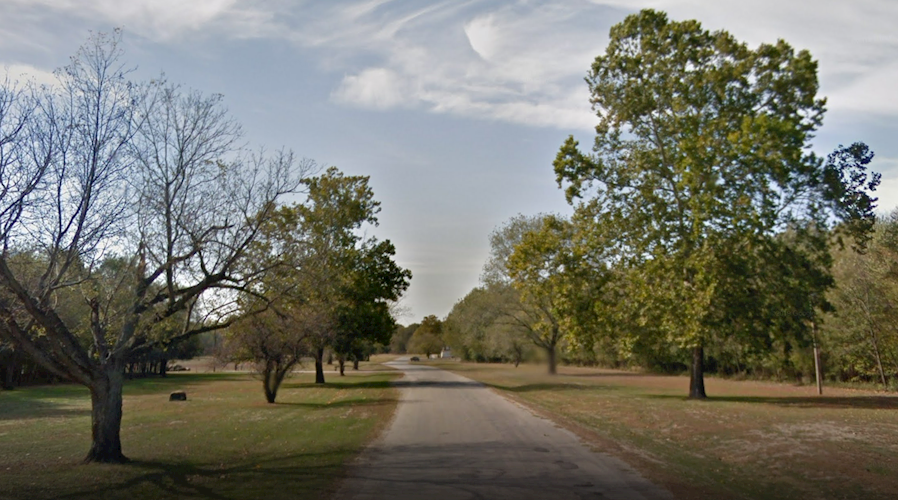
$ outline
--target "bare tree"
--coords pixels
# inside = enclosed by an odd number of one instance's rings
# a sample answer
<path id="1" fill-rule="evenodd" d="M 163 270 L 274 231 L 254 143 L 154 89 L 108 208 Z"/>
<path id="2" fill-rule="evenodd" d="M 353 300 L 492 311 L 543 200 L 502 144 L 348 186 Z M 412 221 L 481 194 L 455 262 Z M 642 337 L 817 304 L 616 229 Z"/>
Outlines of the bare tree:
<path id="1" fill-rule="evenodd" d="M 310 339 L 318 338 L 323 330 L 328 330 L 328 319 L 318 309 L 283 301 L 268 308 L 264 313 L 248 316 L 238 322 L 229 329 L 228 343 L 233 347 L 229 350 L 240 360 L 252 362 L 256 372 L 262 380 L 264 393 L 268 403 L 275 403 L 279 388 L 283 381 L 304 358 L 313 354 Z"/>
<path id="2" fill-rule="evenodd" d="M 282 195 L 296 191 L 313 165 L 309 161 L 297 162 L 288 151 L 269 156 L 246 154 L 239 146 L 240 130 L 223 109 L 220 96 L 205 96 L 157 81 L 142 86 L 128 81 L 129 70 L 123 65 L 119 33 L 94 35 L 57 74 L 59 86 L 34 90 L 26 97 L 5 86 L 3 95 L 17 96 L 7 108 L 0 108 L 0 135 L 11 138 L 0 145 L 6 150 L 0 203 L 0 333 L 53 373 L 90 387 L 92 402 L 92 445 L 85 461 L 126 462 L 120 446 L 124 360 L 160 344 L 228 326 L 235 318 L 238 297 L 251 292 L 254 281 L 263 271 L 243 256 Z M 86 333 L 64 320 L 56 310 L 57 296 L 64 290 L 76 288 L 90 308 Z M 31 252 L 43 270 L 36 276 L 25 275 L 9 263 L 16 252 Z M 111 272 L 97 273 L 102 264 L 114 257 L 124 263 Z"/>

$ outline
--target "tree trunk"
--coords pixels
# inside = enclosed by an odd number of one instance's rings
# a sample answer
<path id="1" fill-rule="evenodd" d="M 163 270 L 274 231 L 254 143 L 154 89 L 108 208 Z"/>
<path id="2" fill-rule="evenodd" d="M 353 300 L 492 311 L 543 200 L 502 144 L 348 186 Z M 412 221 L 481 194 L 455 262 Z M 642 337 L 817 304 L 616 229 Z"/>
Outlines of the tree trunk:
<path id="1" fill-rule="evenodd" d="M 16 366 L 16 359 L 10 359 L 9 363 L 4 367 L 4 371 L 2 381 L 2 389 L 8 390 L 12 390 L 14 387 L 14 378 Z"/>
<path id="2" fill-rule="evenodd" d="M 353 361 L 353 370 L 359 370 L 359 360 L 358 358 L 354 358 Z"/>
<path id="3" fill-rule="evenodd" d="M 90 387 L 92 407 L 92 446 L 84 462 L 117 463 L 123 463 L 129 460 L 122 454 L 120 434 L 122 417 L 122 399 L 123 379 L 122 366 L 118 363 L 112 363 L 101 368 L 92 378 Z"/>
<path id="4" fill-rule="evenodd" d="M 163 378 L 167 377 L 167 359 L 163 358 L 160 365 L 160 374 Z"/>
<path id="5" fill-rule="evenodd" d="M 875 359 L 880 377 L 882 385 L 886 387 L 887 382 L 882 363 L 880 351 L 878 345 L 878 341 L 875 332 L 872 327 L 870 328 L 871 334 L 871 340 L 873 348 Z"/>
<path id="6" fill-rule="evenodd" d="M 315 384 L 323 384 L 325 383 L 323 367 L 324 347 L 316 349 L 316 353 L 315 362 L 316 373 Z"/>
<path id="7" fill-rule="evenodd" d="M 548 360 L 549 365 L 548 370 L 550 375 L 554 375 L 557 374 L 557 355 L 556 350 L 554 345 L 552 348 L 547 348 Z"/>
<path id="8" fill-rule="evenodd" d="M 813 347 L 814 355 L 815 371 L 815 375 L 818 395 L 823 395 L 822 374 L 822 369 L 820 359 L 819 347 L 815 340 Z"/>
<path id="9" fill-rule="evenodd" d="M 343 356 L 338 356 L 339 372 L 340 376 L 345 376 L 345 360 Z"/>
<path id="10" fill-rule="evenodd" d="M 689 399 L 705 399 L 706 395 L 703 376 L 704 368 L 703 363 L 704 359 L 703 350 L 703 346 L 693 347 L 689 395 Z"/>
<path id="11" fill-rule="evenodd" d="M 266 401 L 270 404 L 276 403 L 275 402 L 277 391 L 277 385 L 274 379 L 274 371 L 266 368 L 264 371 L 262 378 L 263 378 L 263 388 Z"/>

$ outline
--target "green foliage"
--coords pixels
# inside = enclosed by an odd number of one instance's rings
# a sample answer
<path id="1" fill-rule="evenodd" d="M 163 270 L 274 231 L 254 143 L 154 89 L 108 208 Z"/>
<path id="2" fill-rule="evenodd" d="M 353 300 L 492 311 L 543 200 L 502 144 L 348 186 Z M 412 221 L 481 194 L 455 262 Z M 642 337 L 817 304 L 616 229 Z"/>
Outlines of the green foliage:
<path id="1" fill-rule="evenodd" d="M 407 326 L 397 325 L 390 340 L 390 352 L 395 353 L 402 354 L 407 352 L 407 344 L 411 337 L 420 325 L 417 323 L 413 323 Z"/>
<path id="2" fill-rule="evenodd" d="M 876 381 L 886 386 L 898 376 L 898 237 L 898 209 L 876 224 L 872 237 L 867 243 L 866 252 L 861 254 L 849 249 L 838 247 L 834 249 L 835 262 L 833 268 L 837 286 L 827 294 L 834 307 L 834 311 L 826 316 L 822 331 L 826 365 L 830 376 L 839 380 Z"/>
<path id="3" fill-rule="evenodd" d="M 446 319 L 443 337 L 447 345 L 451 347 L 453 354 L 467 361 L 494 361 L 518 363 L 531 356 L 532 344 L 520 327 L 510 321 L 506 316 L 512 310 L 519 299 L 519 295 L 511 286 L 497 283 L 475 288 L 455 304 Z"/>
<path id="4" fill-rule="evenodd" d="M 429 315 L 423 319 L 421 324 L 415 331 L 409 340 L 407 346 L 407 351 L 413 353 L 422 353 L 429 357 L 430 355 L 439 353 L 445 345 L 445 343 L 442 338 L 443 330 L 443 322 L 433 315 Z"/>
<path id="5" fill-rule="evenodd" d="M 271 270 L 257 282 L 257 295 L 243 305 L 248 318 L 241 329 L 234 330 L 230 355 L 253 361 L 261 371 L 269 401 L 273 403 L 277 388 L 286 375 L 301 358 L 310 354 L 319 359 L 326 347 L 334 349 L 341 364 L 350 356 L 357 360 L 369 355 L 374 343 L 387 344 L 396 325 L 389 306 L 409 287 L 410 271 L 401 268 L 394 262 L 395 248 L 391 242 L 362 237 L 361 230 L 367 225 L 376 225 L 379 206 L 365 176 L 346 176 L 333 166 L 323 174 L 303 181 L 309 192 L 305 203 L 280 207 L 264 226 L 249 259 L 265 263 Z"/>
<path id="6" fill-rule="evenodd" d="M 707 32 L 696 21 L 670 22 L 664 13 L 645 9 L 612 28 L 606 54 L 597 57 L 586 79 L 599 120 L 592 154 L 582 153 L 572 137 L 563 144 L 554 163 L 557 180 L 582 221 L 590 224 L 588 245 L 626 276 L 627 316 L 640 326 L 633 344 L 672 344 L 696 351 L 692 395 L 703 397 L 701 348 L 739 339 L 737 345 L 803 342 L 808 337 L 828 285 L 826 239 L 831 221 L 844 221 L 860 245 L 872 218 L 873 199 L 865 193 L 879 182 L 875 173 L 868 181 L 865 170 L 871 155 L 862 143 L 836 151 L 826 163 L 810 152 L 810 139 L 822 122 L 825 100 L 817 98 L 817 65 L 807 51 L 796 52 L 783 40 L 751 49 L 724 31 Z M 644 334 L 661 340 L 647 343 Z"/>

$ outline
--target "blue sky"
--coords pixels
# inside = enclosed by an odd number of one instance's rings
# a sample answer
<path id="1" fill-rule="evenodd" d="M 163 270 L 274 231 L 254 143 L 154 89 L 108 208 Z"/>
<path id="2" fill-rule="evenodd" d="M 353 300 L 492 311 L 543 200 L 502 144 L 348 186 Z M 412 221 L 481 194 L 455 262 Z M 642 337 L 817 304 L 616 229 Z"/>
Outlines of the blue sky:
<path id="1" fill-rule="evenodd" d="M 551 162 L 565 137 L 572 133 L 584 144 L 591 143 L 593 119 L 583 78 L 592 60 L 605 49 L 609 28 L 642 7 L 665 10 L 673 20 L 698 19 L 708 29 L 725 29 L 752 46 L 782 38 L 798 49 L 809 49 L 820 65 L 821 94 L 827 96 L 829 110 L 814 145 L 824 155 L 840 143 L 864 140 L 878 154 L 873 167 L 884 174 L 879 205 L 886 210 L 898 206 L 898 4 L 893 0 L 690 0 L 452 1 L 126 0 L 0 0 L 0 61 L 14 77 L 27 73 L 42 81 L 55 68 L 65 64 L 90 31 L 123 27 L 128 61 L 138 67 L 138 78 L 151 78 L 164 71 L 170 80 L 211 93 L 220 93 L 254 145 L 292 148 L 296 153 L 353 174 L 367 175 L 383 208 L 375 235 L 395 242 L 398 261 L 415 275 L 403 304 L 410 312 L 400 321 L 408 323 L 429 314 L 446 315 L 454 302 L 475 286 L 488 251 L 487 234 L 515 213 L 570 212 L 555 184 Z"/>

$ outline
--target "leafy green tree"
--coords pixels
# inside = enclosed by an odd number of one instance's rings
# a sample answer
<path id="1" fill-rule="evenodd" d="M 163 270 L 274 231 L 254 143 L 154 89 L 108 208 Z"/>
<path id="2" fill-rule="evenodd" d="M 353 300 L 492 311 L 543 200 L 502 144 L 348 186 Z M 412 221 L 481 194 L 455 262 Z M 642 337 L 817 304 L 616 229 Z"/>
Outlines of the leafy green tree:
<path id="1" fill-rule="evenodd" d="M 541 226 L 536 230 L 524 234 L 507 261 L 506 267 L 514 287 L 520 294 L 518 311 L 508 317 L 521 327 L 533 344 L 545 351 L 549 364 L 549 374 L 555 374 L 559 344 L 563 341 L 571 342 L 574 338 L 584 339 L 594 330 L 596 306 L 602 302 L 602 282 L 607 273 L 603 272 L 604 264 L 600 262 L 592 269 L 580 253 L 574 225 L 568 220 L 551 215 L 541 217 Z"/>
<path id="2" fill-rule="evenodd" d="M 420 325 L 419 323 L 413 323 L 407 326 L 397 325 L 396 329 L 395 329 L 390 341 L 390 352 L 403 354 L 407 352 L 407 344 L 411 337 Z"/>
<path id="3" fill-rule="evenodd" d="M 616 255 L 612 258 L 640 288 L 631 290 L 645 315 L 636 322 L 656 322 L 653 328 L 691 352 L 690 398 L 704 398 L 704 349 L 715 337 L 729 334 L 722 330 L 720 295 L 736 286 L 720 286 L 734 278 L 725 255 L 727 248 L 761 248 L 778 233 L 791 229 L 803 240 L 825 237 L 832 220 L 850 221 L 858 238 L 871 217 L 874 199 L 865 194 L 879 183 L 877 175 L 868 179 L 865 170 L 870 155 L 864 144 L 842 149 L 826 163 L 810 152 L 810 139 L 822 122 L 825 100 L 817 98 L 817 65 L 807 51 L 795 52 L 784 40 L 751 49 L 724 31 L 707 32 L 696 21 L 670 22 L 664 13 L 645 9 L 613 27 L 605 54 L 597 57 L 587 77 L 593 106 L 599 119 L 592 155 L 581 152 L 572 137 L 563 144 L 554 163 L 557 179 L 571 205 L 592 215 L 597 246 L 605 246 Z M 724 318 L 741 313 L 730 309 L 722 311 Z M 794 251 L 819 245 L 794 246 Z"/>
<path id="4" fill-rule="evenodd" d="M 885 386 L 898 374 L 898 209 L 885 218 L 877 222 L 873 236 L 863 254 L 844 248 L 835 248 L 834 253 L 835 260 L 833 270 L 836 286 L 827 294 L 834 307 L 833 313 L 827 316 L 823 329 L 829 354 L 831 370 L 840 378 L 848 380 L 877 380 Z"/>
<path id="5" fill-rule="evenodd" d="M 299 230 L 303 234 L 306 255 L 304 270 L 310 280 L 306 289 L 306 296 L 320 308 L 327 310 L 333 326 L 322 335 L 311 340 L 316 361 L 316 383 L 324 383 L 323 356 L 326 346 L 336 346 L 342 359 L 357 341 L 369 340 L 387 342 L 395 324 L 389 310 L 389 302 L 397 300 L 408 287 L 411 273 L 397 266 L 393 260 L 396 248 L 388 241 L 379 242 L 373 237 L 365 238 L 359 231 L 367 225 L 376 225 L 380 204 L 375 199 L 366 176 L 346 176 L 332 166 L 323 175 L 307 180 L 308 202 L 298 207 L 299 215 Z"/>
<path id="6" fill-rule="evenodd" d="M 484 266 L 480 281 L 487 285 L 498 284 L 510 284 L 512 280 L 509 274 L 508 262 L 516 247 L 528 233 L 541 230 L 542 220 L 545 216 L 544 214 L 529 216 L 521 214 L 517 214 L 492 231 L 489 236 L 490 252 Z"/>
<path id="7" fill-rule="evenodd" d="M 344 375 L 344 365 L 347 357 L 352 357 L 356 367 L 368 346 L 374 343 L 387 344 L 397 325 L 390 309 L 390 303 L 397 301 L 410 284 L 411 272 L 398 266 L 393 259 L 396 250 L 390 241 L 379 242 L 372 238 L 355 251 L 348 270 L 350 277 L 347 288 L 343 288 L 341 305 L 337 309 L 337 333 L 333 346 L 339 365 L 340 375 Z"/>
<path id="8" fill-rule="evenodd" d="M 440 353 L 445 344 L 442 338 L 443 330 L 443 322 L 434 315 L 429 315 L 422 320 L 421 324 L 415 331 L 408 343 L 408 351 L 414 353 L 422 353 L 428 357 L 432 354 Z"/>
<path id="9" fill-rule="evenodd" d="M 518 326 L 508 321 L 506 314 L 514 308 L 514 303 L 519 300 L 519 294 L 508 284 L 497 283 L 475 288 L 455 304 L 444 322 L 443 340 L 451 348 L 454 355 L 469 361 L 511 361 L 517 365 L 530 355 L 530 341 L 525 332 Z"/>
<path id="10" fill-rule="evenodd" d="M 340 364 L 340 374 L 348 357 L 358 358 L 374 343 L 387 343 L 395 327 L 390 307 L 408 287 L 411 273 L 394 262 L 395 248 L 391 242 L 363 236 L 362 229 L 368 225 L 376 225 L 379 206 L 365 176 L 346 176 L 332 166 L 323 174 L 303 181 L 307 191 L 307 201 L 278 209 L 264 227 L 249 259 L 265 263 L 271 270 L 258 281 L 256 299 L 262 298 L 274 311 L 264 319 L 272 326 L 268 330 L 238 336 L 237 342 L 247 347 L 258 367 L 267 370 L 269 365 L 283 368 L 273 368 L 274 378 L 263 375 L 266 386 L 266 396 L 273 394 L 283 378 L 279 373 L 290 369 L 306 349 L 315 358 L 316 383 L 324 383 L 324 353 L 327 348 L 332 348 Z M 287 362 L 278 362 L 273 357 L 286 353 Z M 247 349 L 234 349 L 245 354 Z M 256 330 L 265 330 L 260 324 Z"/>

